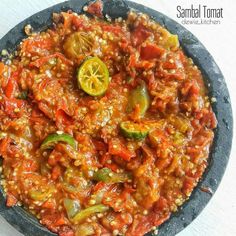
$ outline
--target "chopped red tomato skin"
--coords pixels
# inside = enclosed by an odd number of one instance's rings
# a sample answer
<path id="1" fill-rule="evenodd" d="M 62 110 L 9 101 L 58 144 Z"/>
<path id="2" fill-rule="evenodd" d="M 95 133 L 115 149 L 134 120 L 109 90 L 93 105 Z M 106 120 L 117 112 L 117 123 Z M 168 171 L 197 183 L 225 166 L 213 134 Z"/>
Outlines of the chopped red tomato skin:
<path id="1" fill-rule="evenodd" d="M 47 201 L 43 203 L 42 207 L 48 209 L 52 209 L 52 210 L 56 208 L 56 202 L 52 200 L 48 199 L 50 200 L 47 200 Z"/>
<path id="2" fill-rule="evenodd" d="M 115 155 L 120 157 L 126 161 L 131 161 L 129 160 L 135 156 L 135 153 L 128 150 L 125 146 L 121 140 L 117 139 L 112 139 L 109 143 L 109 148 L 108 152 L 112 155 Z"/>
<path id="3" fill-rule="evenodd" d="M 65 216 L 61 214 L 47 214 L 43 213 L 45 214 L 41 221 L 40 222 L 44 225 L 48 227 L 51 231 L 56 232 L 63 232 L 64 227 L 68 225 L 68 220 L 66 220 Z M 72 230 L 68 230 L 69 232 Z"/>
<path id="4" fill-rule="evenodd" d="M 135 67 L 133 68 L 142 69 L 150 69 L 154 67 L 155 65 L 155 63 L 153 62 L 151 62 L 147 60 L 139 60 L 139 57 L 138 59 L 137 54 L 131 54 L 130 56 L 129 63 L 129 67 L 131 68 Z"/>
<path id="5" fill-rule="evenodd" d="M 73 16 L 72 21 L 73 26 L 74 26 L 78 29 L 82 28 L 84 25 L 84 21 L 81 19 L 76 18 L 78 17 L 74 17 Z"/>
<path id="6" fill-rule="evenodd" d="M 5 66 L 1 61 L 0 64 L 0 76 L 3 74 Z"/>
<path id="7" fill-rule="evenodd" d="M 55 166 L 52 171 L 52 178 L 53 180 L 57 180 L 62 174 L 62 170 L 61 170 L 60 166 Z"/>
<path id="8" fill-rule="evenodd" d="M 151 34 L 151 32 L 144 26 L 140 24 L 134 29 L 134 30 L 131 34 L 131 40 L 134 46 L 138 46 L 142 44 Z"/>
<path id="9" fill-rule="evenodd" d="M 167 61 L 163 63 L 162 66 L 163 68 L 168 70 L 172 69 L 176 69 L 177 67 L 175 63 L 173 62 Z"/>
<path id="10" fill-rule="evenodd" d="M 12 141 L 11 138 L 7 137 L 9 138 L 7 138 L 0 140 L 0 152 L 3 158 L 4 158 L 8 157 L 6 156 L 8 149 L 9 146 L 11 141 Z"/>
<path id="11" fill-rule="evenodd" d="M 199 87 L 196 82 L 196 81 L 193 80 L 191 81 L 184 82 L 183 86 L 181 90 L 181 93 L 185 96 L 196 96 L 194 95 L 198 96 L 200 91 Z"/>
<path id="12" fill-rule="evenodd" d="M 148 44 L 146 45 L 141 47 L 141 51 L 140 53 L 141 59 L 146 60 L 158 59 L 165 53 L 165 49 L 162 48 L 157 46 L 158 45 L 152 44 Z"/>
<path id="13" fill-rule="evenodd" d="M 28 39 L 24 41 L 22 46 L 22 50 L 33 55 L 37 55 L 38 54 L 40 50 L 47 51 L 51 50 L 52 48 L 53 42 L 51 38 L 44 39 L 42 38 L 38 38 L 34 40 L 33 41 L 29 39 Z"/>
<path id="14" fill-rule="evenodd" d="M 59 129 L 65 126 L 68 126 L 73 124 L 73 120 L 72 119 L 64 110 L 61 109 L 57 110 L 57 111 L 55 115 L 56 120 L 56 124 Z"/>
<path id="15" fill-rule="evenodd" d="M 160 197 L 158 201 L 155 203 L 154 208 L 154 209 L 156 213 L 168 210 L 168 200 L 166 198 L 162 197 Z"/>
<path id="16" fill-rule="evenodd" d="M 14 95 L 15 88 L 16 84 L 14 80 L 11 78 L 10 78 L 7 85 L 5 89 L 5 94 L 7 98 L 12 98 Z"/>
<path id="17" fill-rule="evenodd" d="M 24 101 L 18 99 L 12 98 L 11 99 L 5 98 L 5 101 L 1 102 L 0 100 L 0 103 L 4 108 L 5 113 L 9 116 L 13 118 L 18 117 L 19 117 L 22 111 L 20 110 L 22 109 L 24 105 Z"/>

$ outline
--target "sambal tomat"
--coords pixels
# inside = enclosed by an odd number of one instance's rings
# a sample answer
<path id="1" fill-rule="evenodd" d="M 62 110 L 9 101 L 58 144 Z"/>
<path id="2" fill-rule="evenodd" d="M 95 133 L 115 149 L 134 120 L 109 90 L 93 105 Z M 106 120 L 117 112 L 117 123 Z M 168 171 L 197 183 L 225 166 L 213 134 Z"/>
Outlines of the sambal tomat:
<path id="1" fill-rule="evenodd" d="M 167 220 L 190 196 L 206 168 L 211 145 L 214 137 L 213 129 L 218 125 L 210 103 L 201 73 L 192 60 L 185 55 L 179 44 L 177 35 L 173 35 L 146 15 L 130 11 L 126 21 L 120 18 L 113 20 L 108 18 L 104 19 L 97 9 L 89 8 L 90 17 L 72 12 L 64 12 L 53 15 L 54 26 L 44 32 L 31 32 L 26 28 L 29 37 L 22 41 L 13 57 L 0 64 L 0 154 L 3 159 L 1 182 L 6 194 L 6 206 L 22 205 L 38 218 L 41 224 L 61 236 L 115 235 L 142 236 Z"/>

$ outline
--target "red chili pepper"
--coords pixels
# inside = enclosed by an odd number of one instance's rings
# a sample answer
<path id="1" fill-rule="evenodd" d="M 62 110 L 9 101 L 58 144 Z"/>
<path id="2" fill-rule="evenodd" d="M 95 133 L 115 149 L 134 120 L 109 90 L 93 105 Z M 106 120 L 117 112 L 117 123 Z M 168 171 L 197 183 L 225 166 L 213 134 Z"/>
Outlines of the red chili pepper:
<path id="1" fill-rule="evenodd" d="M 130 57 L 129 61 L 129 65 L 127 66 L 131 67 L 134 67 L 136 64 L 137 58 L 136 54 L 131 54 Z"/>
<path id="2" fill-rule="evenodd" d="M 38 105 L 38 107 L 47 117 L 52 118 L 53 118 L 53 114 L 52 111 L 47 104 L 43 102 L 39 102 Z"/>
<path id="3" fill-rule="evenodd" d="M 7 137 L 1 140 L 0 141 L 0 155 L 4 158 L 8 156 L 6 156 L 7 154 L 8 148 L 10 144 L 11 140 L 12 142 L 11 138 Z"/>
<path id="4" fill-rule="evenodd" d="M 0 62 L 0 76 L 1 76 L 4 70 L 5 66 L 4 64 Z"/>
<path id="5" fill-rule="evenodd" d="M 104 188 L 106 185 L 104 182 L 99 182 L 93 187 L 92 191 L 95 192 L 96 192 Z"/>
<path id="6" fill-rule="evenodd" d="M 148 31 L 147 28 L 140 24 L 139 24 L 132 33 L 131 36 L 131 40 L 134 46 L 138 46 L 144 42 L 151 34 L 152 33 Z"/>
<path id="7" fill-rule="evenodd" d="M 166 49 L 161 48 L 154 44 L 148 44 L 145 46 L 141 47 L 140 55 L 143 60 L 149 60 L 159 58 L 164 54 L 165 50 Z"/>
<path id="8" fill-rule="evenodd" d="M 24 105 L 25 104 L 23 100 L 21 100 L 13 98 L 9 99 L 10 98 L 5 98 L 3 102 L 2 103 L 2 104 L 4 108 L 5 113 L 11 117 L 13 118 L 18 117 L 20 116 L 21 112 L 16 113 L 13 111 L 17 108 L 21 109 Z M 0 103 L 1 105 L 1 101 Z"/>
<path id="9" fill-rule="evenodd" d="M 8 82 L 6 87 L 5 88 L 5 94 L 7 98 L 11 98 L 13 97 L 16 86 L 15 80 L 12 78 L 10 78 Z"/>
<path id="10" fill-rule="evenodd" d="M 56 203 L 54 199 L 49 199 L 43 203 L 42 208 L 53 209 L 57 208 L 56 207 Z"/>
<path id="11" fill-rule="evenodd" d="M 72 22 L 73 26 L 74 26 L 78 29 L 82 27 L 84 22 L 84 20 L 80 18 L 77 18 L 79 17 L 72 15 L 75 17 L 72 18 Z"/>
<path id="12" fill-rule="evenodd" d="M 166 61 L 162 64 L 162 68 L 168 70 L 172 69 L 176 69 L 177 67 L 175 62 L 172 63 L 168 61 Z"/>
<path id="13" fill-rule="evenodd" d="M 133 157 L 135 156 L 135 153 L 132 152 L 127 149 L 120 139 L 116 138 L 117 139 L 112 139 L 109 143 L 109 153 L 113 155 L 116 155 L 127 161 L 128 161 Z"/>
<path id="14" fill-rule="evenodd" d="M 200 91 L 200 89 L 196 81 L 194 80 L 190 80 L 192 81 L 187 81 L 183 83 L 181 90 L 182 95 L 187 96 L 185 97 L 190 96 L 198 96 Z"/>
<path id="15" fill-rule="evenodd" d="M 59 128 L 61 125 L 62 124 L 67 126 L 72 124 L 72 119 L 64 110 L 60 109 L 58 110 L 57 111 L 55 116 L 56 118 L 56 124 Z"/>
<path id="16" fill-rule="evenodd" d="M 133 67 L 140 69 L 149 69 L 153 67 L 154 67 L 155 63 L 153 62 L 151 62 L 147 60 L 141 60 L 141 61 L 138 59 L 136 54 L 131 54 L 130 57 L 129 64 L 128 66 L 132 68 Z"/>
<path id="17" fill-rule="evenodd" d="M 45 50 L 49 50 L 51 49 L 53 44 L 53 40 L 50 38 L 46 38 L 46 39 L 41 37 L 37 37 L 32 39 L 30 38 L 29 38 L 24 41 L 23 42 L 22 47 L 22 51 L 27 52 L 25 53 L 30 53 L 36 55 L 34 54 L 38 54 L 38 49 Z"/>
<path id="18" fill-rule="evenodd" d="M 61 170 L 60 166 L 56 165 L 58 166 L 55 166 L 52 170 L 52 175 L 51 176 L 53 180 L 57 180 L 59 177 L 60 175 L 61 177 L 62 172 L 61 174 Z"/>

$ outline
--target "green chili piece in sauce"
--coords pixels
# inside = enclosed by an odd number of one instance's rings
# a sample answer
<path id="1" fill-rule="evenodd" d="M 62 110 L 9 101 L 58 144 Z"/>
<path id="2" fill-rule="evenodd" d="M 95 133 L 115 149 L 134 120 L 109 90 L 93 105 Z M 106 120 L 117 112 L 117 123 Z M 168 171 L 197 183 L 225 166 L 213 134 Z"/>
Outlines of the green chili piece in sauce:
<path id="1" fill-rule="evenodd" d="M 133 90 L 131 92 L 129 97 L 127 110 L 128 112 L 132 112 L 138 104 L 140 112 L 140 117 L 142 117 L 146 114 L 145 113 L 149 107 L 150 103 L 150 99 L 145 83 L 143 82 L 142 84 L 137 87 Z"/>
<path id="2" fill-rule="evenodd" d="M 42 143 L 40 149 L 41 147 L 41 150 L 49 149 L 53 149 L 55 145 L 59 142 L 63 142 L 68 144 L 75 149 L 76 149 L 76 142 L 74 138 L 70 135 L 65 133 L 59 134 L 55 133 L 47 136 Z"/>
<path id="3" fill-rule="evenodd" d="M 74 217 L 80 210 L 80 202 L 77 200 L 67 198 L 66 197 L 63 201 L 64 206 L 66 210 L 67 214 L 70 219 Z"/>
<path id="4" fill-rule="evenodd" d="M 84 220 L 90 216 L 95 213 L 102 213 L 109 210 L 109 207 L 106 206 L 102 204 L 97 204 L 99 205 L 95 205 L 87 208 L 83 210 L 78 213 L 71 219 L 72 221 L 73 222 L 77 224 L 78 223 L 79 223 Z"/>
<path id="5" fill-rule="evenodd" d="M 107 183 L 119 183 L 126 182 L 131 179 L 131 177 L 129 173 L 116 173 L 111 170 L 108 168 L 103 168 L 94 173 L 93 179 L 97 181 L 101 181 Z"/>

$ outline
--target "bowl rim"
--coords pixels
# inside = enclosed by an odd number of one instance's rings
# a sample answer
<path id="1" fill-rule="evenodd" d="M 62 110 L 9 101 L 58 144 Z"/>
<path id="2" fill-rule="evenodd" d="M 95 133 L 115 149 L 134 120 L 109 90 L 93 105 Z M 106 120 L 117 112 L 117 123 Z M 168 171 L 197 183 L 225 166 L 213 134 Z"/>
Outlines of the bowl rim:
<path id="1" fill-rule="evenodd" d="M 151 18 L 159 23 L 173 33 L 178 34 L 180 43 L 186 55 L 192 58 L 194 62 L 199 68 L 203 75 L 205 84 L 207 85 L 209 92 L 209 97 L 216 98 L 216 102 L 211 105 L 216 115 L 218 121 L 218 125 L 215 131 L 215 136 L 209 158 L 209 164 L 202 177 L 201 180 L 195 188 L 189 200 L 184 203 L 177 212 L 172 214 L 169 220 L 162 224 L 159 228 L 158 236 L 170 236 L 175 235 L 182 230 L 196 218 L 207 204 L 213 195 L 205 192 L 201 190 L 201 186 L 210 187 L 214 194 L 219 185 L 225 171 L 229 159 L 232 142 L 233 132 L 233 119 L 230 98 L 226 84 L 222 73 L 211 55 L 203 45 L 191 32 L 175 21 L 164 14 L 135 2 L 125 1 L 129 7 L 139 12 L 148 14 Z M 0 39 L 0 50 L 5 49 L 13 52 L 22 39 L 27 37 L 23 31 L 25 25 L 30 24 L 37 30 L 42 31 L 49 27 L 52 23 L 51 18 L 53 12 L 58 12 L 71 9 L 76 12 L 81 13 L 83 6 L 89 1 L 85 0 L 72 0 L 60 3 L 45 9 L 29 17 L 11 29 L 5 36 Z M 49 236 L 56 235 L 48 230 L 37 221 L 35 217 L 22 208 L 18 206 L 8 209 L 5 205 L 5 195 L 0 185 L 0 214 L 15 228 L 26 236 Z M 146 234 L 151 236 L 151 233 Z"/>

